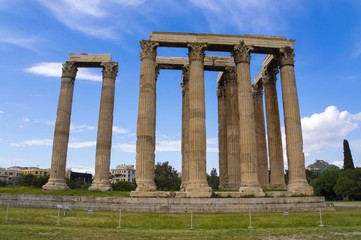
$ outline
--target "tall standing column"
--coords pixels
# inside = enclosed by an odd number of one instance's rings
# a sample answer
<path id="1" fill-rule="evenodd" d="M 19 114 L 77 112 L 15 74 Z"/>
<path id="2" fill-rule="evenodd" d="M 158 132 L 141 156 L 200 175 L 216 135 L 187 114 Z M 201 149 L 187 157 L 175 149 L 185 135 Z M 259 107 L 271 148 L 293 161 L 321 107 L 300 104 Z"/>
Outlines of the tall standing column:
<path id="1" fill-rule="evenodd" d="M 238 97 L 237 86 L 237 82 L 236 71 L 235 67 L 227 67 L 225 70 L 224 75 L 226 82 L 227 109 L 227 149 L 228 171 L 228 180 L 227 189 L 238 190 L 241 184 L 240 156 L 239 133 Z"/>
<path id="2" fill-rule="evenodd" d="M 262 79 L 264 86 L 265 92 L 266 112 L 267 124 L 268 142 L 268 146 L 270 169 L 270 188 L 279 189 L 283 189 L 287 186 L 285 185 L 284 172 L 284 165 L 281 133 L 278 102 L 276 86 L 276 75 L 278 72 L 278 70 L 274 68 L 266 69 L 263 74 Z"/>
<path id="3" fill-rule="evenodd" d="M 155 120 L 156 108 L 155 110 L 156 102 L 156 51 L 158 44 L 157 42 L 142 40 L 140 43 L 142 49 L 141 53 L 141 66 L 139 99 L 138 112 L 137 131 L 136 154 L 136 176 L 137 186 L 136 191 L 140 192 L 155 191 L 156 187 L 154 181 L 155 142 Z"/>
<path id="4" fill-rule="evenodd" d="M 255 119 L 256 135 L 257 157 L 257 165 L 258 179 L 260 184 L 262 188 L 268 188 L 269 184 L 268 163 L 267 152 L 267 148 L 265 128 L 265 123 L 263 105 L 263 87 L 262 83 L 258 83 L 253 85 L 253 89 L 254 111 Z"/>
<path id="5" fill-rule="evenodd" d="M 204 77 L 204 51 L 207 45 L 203 43 L 192 43 L 188 44 L 189 54 L 189 130 L 189 183 L 186 188 L 187 195 L 190 197 L 210 197 L 212 193 L 211 189 L 208 185 L 206 178 L 206 137 L 205 114 L 205 100 Z"/>
<path id="6" fill-rule="evenodd" d="M 101 98 L 99 116 L 97 139 L 96 150 L 95 175 L 94 180 L 89 190 L 93 190 L 108 191 L 112 190 L 109 180 L 110 162 L 111 150 L 112 136 L 113 120 L 114 102 L 115 82 L 118 71 L 118 62 L 107 62 L 100 65 L 103 67 L 103 80 Z"/>
<path id="7" fill-rule="evenodd" d="M 189 141 L 188 142 L 189 136 L 189 96 L 188 86 L 189 78 L 189 66 L 187 65 L 183 67 L 182 82 L 181 81 L 182 92 L 182 141 L 181 145 L 182 161 L 182 177 L 181 190 L 184 192 L 189 181 Z"/>
<path id="8" fill-rule="evenodd" d="M 242 43 L 234 46 L 232 53 L 236 64 L 237 77 L 238 93 L 239 123 L 240 149 L 241 173 L 241 186 L 239 189 L 241 195 L 265 196 L 259 184 L 257 172 L 257 159 L 256 138 L 254 116 L 254 111 L 252 91 L 250 69 L 250 60 L 251 58 L 250 53 L 251 47 L 246 46 Z"/>
<path id="9" fill-rule="evenodd" d="M 225 92 L 224 75 L 217 84 L 218 109 L 218 136 L 219 158 L 219 183 L 220 181 L 219 189 L 226 189 L 228 182 L 228 171 L 227 148 L 227 100 Z"/>
<path id="10" fill-rule="evenodd" d="M 53 147 L 51 168 L 50 177 L 46 185 L 42 186 L 43 190 L 59 190 L 68 188 L 65 181 L 65 172 L 68 146 L 70 126 L 71 113 L 73 96 L 74 82 L 77 71 L 77 65 L 73 62 L 68 61 L 63 64 L 61 84 L 58 106 L 57 113 L 53 143 Z"/>
<path id="11" fill-rule="evenodd" d="M 301 124 L 299 106 L 297 92 L 294 69 L 294 52 L 289 46 L 280 50 L 280 66 L 282 90 L 285 126 L 287 155 L 288 161 L 289 182 L 287 188 L 290 191 L 295 195 L 313 195 L 313 189 L 307 182 L 305 174 L 305 162 L 303 150 L 303 142 Z"/>

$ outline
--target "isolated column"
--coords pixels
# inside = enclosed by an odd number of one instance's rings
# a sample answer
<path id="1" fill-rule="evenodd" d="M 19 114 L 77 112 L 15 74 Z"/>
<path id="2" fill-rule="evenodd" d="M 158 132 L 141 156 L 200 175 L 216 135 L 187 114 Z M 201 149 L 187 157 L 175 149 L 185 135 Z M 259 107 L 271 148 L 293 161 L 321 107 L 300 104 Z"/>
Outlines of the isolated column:
<path id="1" fill-rule="evenodd" d="M 228 182 L 228 172 L 227 149 L 227 98 L 225 93 L 224 74 L 217 84 L 218 109 L 218 136 L 219 158 L 219 183 L 220 181 L 219 189 L 226 189 Z"/>
<path id="2" fill-rule="evenodd" d="M 257 165 L 258 179 L 260 184 L 262 188 L 268 188 L 269 184 L 268 163 L 267 152 L 267 148 L 265 128 L 265 123 L 263 105 L 263 87 L 262 82 L 257 83 L 259 84 L 254 84 L 253 87 L 254 112 L 255 119 L 256 135 L 257 157 Z"/>
<path id="3" fill-rule="evenodd" d="M 189 183 L 186 188 L 189 197 L 210 197 L 212 192 L 210 187 L 208 185 L 206 178 L 206 137 L 205 114 L 205 100 L 204 77 L 204 51 L 206 47 L 206 44 L 200 43 L 193 43 L 188 44 L 189 54 L 189 122 Z"/>
<path id="4" fill-rule="evenodd" d="M 234 46 L 232 53 L 236 64 L 237 77 L 238 93 L 239 123 L 240 149 L 241 173 L 241 186 L 239 190 L 242 195 L 265 196 L 259 184 L 257 173 L 257 157 L 256 140 L 254 116 L 254 111 L 252 91 L 250 69 L 250 60 L 251 58 L 250 53 L 251 47 L 239 44 Z"/>
<path id="5" fill-rule="evenodd" d="M 59 190 L 68 188 L 65 181 L 65 174 L 67 155 L 68 144 L 69 138 L 70 124 L 72 104 L 73 96 L 74 82 L 77 71 L 77 65 L 73 62 L 68 61 L 63 64 L 62 73 L 61 85 L 58 106 L 57 113 L 57 117 L 55 125 L 55 129 L 53 143 L 53 147 L 51 168 L 50 177 L 46 185 L 43 186 L 43 190 Z"/>
<path id="6" fill-rule="evenodd" d="M 101 98 L 99 116 L 97 139 L 96 150 L 95 175 L 94 180 L 89 190 L 93 190 L 108 191 L 112 190 L 111 186 L 109 182 L 110 160 L 111 153 L 112 135 L 113 122 L 114 100 L 115 82 L 118 71 L 118 62 L 108 62 L 100 64 L 103 68 L 103 80 Z"/>
<path id="7" fill-rule="evenodd" d="M 266 113 L 267 123 L 268 145 L 269 158 L 270 170 L 270 188 L 277 189 L 281 189 L 285 188 L 284 170 L 284 166 L 283 153 L 281 132 L 280 123 L 278 102 L 276 86 L 276 75 L 279 71 L 275 68 L 270 68 L 265 70 L 263 74 L 262 79 L 264 85 L 265 93 Z"/>
<path id="8" fill-rule="evenodd" d="M 183 69 L 181 86 L 182 88 L 182 140 L 181 144 L 182 162 L 182 177 L 181 190 L 185 191 L 187 185 L 189 181 L 189 159 L 188 155 L 189 149 L 189 128 L 188 130 L 189 124 L 189 93 L 188 89 L 189 75 L 189 66 L 184 66 Z"/>
<path id="9" fill-rule="evenodd" d="M 286 144 L 288 163 L 289 182 L 287 188 L 288 190 L 293 192 L 294 195 L 313 195 L 313 189 L 307 182 L 305 174 L 305 162 L 303 150 L 303 142 L 301 124 L 299 106 L 297 92 L 294 69 L 294 55 L 293 49 L 287 47 L 280 50 L 280 66 L 282 90 L 285 126 L 286 140 Z"/>
<path id="10" fill-rule="evenodd" d="M 137 134 L 136 153 L 136 175 L 137 187 L 136 191 L 155 191 L 156 187 L 154 183 L 155 134 L 156 94 L 156 51 L 158 44 L 157 42 L 142 40 L 140 43 L 142 49 L 140 53 L 141 55 L 141 64 L 139 102 L 138 109 Z"/>
<path id="11" fill-rule="evenodd" d="M 228 171 L 228 180 L 227 189 L 238 190 L 241 185 L 240 155 L 239 134 L 239 126 L 238 101 L 237 82 L 236 71 L 235 67 L 227 67 L 224 72 L 224 76 L 226 83 L 227 109 L 227 149 Z"/>

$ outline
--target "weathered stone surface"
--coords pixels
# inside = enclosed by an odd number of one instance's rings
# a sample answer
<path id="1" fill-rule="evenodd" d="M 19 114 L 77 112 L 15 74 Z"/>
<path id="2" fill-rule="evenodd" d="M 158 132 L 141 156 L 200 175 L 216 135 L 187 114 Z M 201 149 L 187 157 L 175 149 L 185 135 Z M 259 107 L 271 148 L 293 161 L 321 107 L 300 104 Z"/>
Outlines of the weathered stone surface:
<path id="1" fill-rule="evenodd" d="M 107 62 L 111 62 L 111 54 L 91 54 L 83 53 L 79 54 L 71 53 L 69 55 L 69 61 L 79 62 L 86 63 L 96 63 Z"/>
<path id="2" fill-rule="evenodd" d="M 233 67 L 234 65 L 233 59 L 231 57 L 217 56 L 206 55 L 204 58 L 204 70 L 211 71 L 224 71 L 226 66 L 227 67 Z M 163 57 L 156 57 L 156 62 L 157 66 L 161 69 L 169 69 L 182 70 L 184 65 L 188 65 L 189 64 L 189 60 L 188 58 L 176 57 L 169 57 L 171 58 Z"/>

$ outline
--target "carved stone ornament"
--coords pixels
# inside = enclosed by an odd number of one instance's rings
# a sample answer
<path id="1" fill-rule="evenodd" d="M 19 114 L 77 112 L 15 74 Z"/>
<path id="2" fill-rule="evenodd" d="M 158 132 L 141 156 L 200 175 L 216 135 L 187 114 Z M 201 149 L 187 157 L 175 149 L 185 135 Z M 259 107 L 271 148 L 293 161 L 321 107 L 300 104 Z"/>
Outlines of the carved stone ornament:
<path id="1" fill-rule="evenodd" d="M 257 83 L 259 84 L 252 84 L 252 89 L 253 97 L 256 97 L 263 96 L 263 87 L 262 83 Z"/>
<path id="2" fill-rule="evenodd" d="M 237 78 L 236 67 L 225 67 L 224 75 L 224 79 L 228 82 L 229 81 L 237 81 Z"/>
<path id="3" fill-rule="evenodd" d="M 78 70 L 77 65 L 75 62 L 69 61 L 65 61 L 67 62 L 63 63 L 62 73 L 62 77 L 68 77 L 73 79 L 74 80 L 76 76 L 77 70 Z"/>
<path id="4" fill-rule="evenodd" d="M 280 49 L 280 64 L 281 66 L 286 65 L 294 65 L 294 60 L 295 54 L 293 49 L 289 47 L 285 47 L 285 48 Z"/>
<path id="5" fill-rule="evenodd" d="M 188 89 L 189 73 L 189 65 L 185 65 L 182 70 L 182 81 L 180 85 L 181 85 L 182 91 L 183 96 Z"/>
<path id="6" fill-rule="evenodd" d="M 250 51 L 254 48 L 250 46 L 246 46 L 242 43 L 234 45 L 233 51 L 231 53 L 233 57 L 236 64 L 243 62 L 245 62 L 249 64 L 251 59 L 250 52 Z"/>
<path id="7" fill-rule="evenodd" d="M 157 53 L 157 51 L 156 50 L 159 45 L 159 43 L 157 42 L 146 40 L 141 40 L 140 43 L 141 49 L 142 49 L 140 53 L 141 57 L 141 59 L 146 58 L 151 58 L 155 61 Z"/>
<path id="8" fill-rule="evenodd" d="M 225 97 L 225 91 L 226 93 L 225 88 L 224 81 L 220 80 L 217 85 L 217 97 Z"/>
<path id="9" fill-rule="evenodd" d="M 196 60 L 202 60 L 203 62 L 204 56 L 204 51 L 206 50 L 207 44 L 205 43 L 188 43 L 187 46 L 189 50 L 188 57 L 189 55 L 189 61 Z"/>
<path id="10" fill-rule="evenodd" d="M 156 64 L 155 71 L 155 81 L 157 81 L 160 71 L 160 66 L 159 68 L 158 64 Z"/>
<path id="11" fill-rule="evenodd" d="M 106 62 L 101 64 L 102 68 L 103 66 L 103 76 L 105 77 L 109 77 L 114 79 L 115 80 L 117 76 L 118 70 L 118 63 L 116 62 Z"/>
<path id="12" fill-rule="evenodd" d="M 279 72 L 277 68 L 267 68 L 269 69 L 264 69 L 262 72 L 262 81 L 264 85 L 269 84 L 275 84 L 277 80 L 277 78 L 276 76 Z"/>

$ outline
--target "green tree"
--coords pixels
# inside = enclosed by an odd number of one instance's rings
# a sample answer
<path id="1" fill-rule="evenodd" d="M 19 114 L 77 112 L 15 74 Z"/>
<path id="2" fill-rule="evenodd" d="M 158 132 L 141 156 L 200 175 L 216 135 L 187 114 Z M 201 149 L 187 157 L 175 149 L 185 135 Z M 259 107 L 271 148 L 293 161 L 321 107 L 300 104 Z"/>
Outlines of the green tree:
<path id="1" fill-rule="evenodd" d="M 135 182 L 120 181 L 118 182 L 110 184 L 112 185 L 113 192 L 114 191 L 132 191 L 136 189 L 136 185 Z"/>
<path id="2" fill-rule="evenodd" d="M 219 186 L 219 177 L 215 168 L 213 168 L 210 175 L 207 174 L 207 180 L 208 184 L 213 190 L 217 190 Z"/>
<path id="3" fill-rule="evenodd" d="M 314 188 L 315 195 L 321 196 L 325 196 L 327 198 L 333 198 L 337 195 L 334 190 L 334 186 L 339 178 L 340 170 L 330 170 L 324 172 L 317 178 L 311 181 L 310 185 Z"/>
<path id="4" fill-rule="evenodd" d="M 321 171 L 321 175 L 324 171 L 335 170 L 340 170 L 340 168 L 338 166 L 331 164 L 329 165 L 323 169 Z"/>
<path id="5" fill-rule="evenodd" d="M 180 187 L 181 181 L 176 170 L 173 167 L 169 165 L 169 162 L 160 163 L 158 162 L 155 166 L 155 183 L 157 187 L 158 190 L 169 191 L 176 191 L 180 190 Z"/>
<path id="6" fill-rule="evenodd" d="M 344 164 L 343 169 L 353 169 L 355 168 L 354 165 L 351 152 L 348 141 L 346 139 L 343 141 L 344 157 Z"/>
<path id="7" fill-rule="evenodd" d="M 350 200 L 356 200 L 361 198 L 361 168 L 357 168 L 355 169 L 349 169 L 341 171 L 341 173 L 335 186 L 334 187 L 334 191 L 338 194 L 348 198 Z"/>
<path id="8" fill-rule="evenodd" d="M 22 186 L 31 186 L 35 187 L 40 188 L 47 183 L 48 179 L 49 179 L 49 175 L 39 177 L 32 174 L 26 174 L 28 175 L 21 174 L 17 179 L 17 184 L 15 185 Z"/>
<path id="9" fill-rule="evenodd" d="M 313 180 L 318 178 L 320 175 L 311 171 L 307 169 L 306 170 L 306 178 L 309 184 L 312 180 Z"/>
<path id="10" fill-rule="evenodd" d="M 8 182 L 0 180 L 0 187 L 6 187 L 7 183 Z"/>

